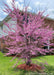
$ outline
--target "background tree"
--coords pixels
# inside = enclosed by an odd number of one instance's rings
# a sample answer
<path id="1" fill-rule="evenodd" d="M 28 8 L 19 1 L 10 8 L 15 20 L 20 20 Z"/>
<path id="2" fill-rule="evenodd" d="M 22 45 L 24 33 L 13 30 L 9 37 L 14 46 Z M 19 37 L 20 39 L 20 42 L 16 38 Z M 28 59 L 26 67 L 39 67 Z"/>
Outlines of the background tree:
<path id="1" fill-rule="evenodd" d="M 8 47 L 5 48 L 8 49 L 8 53 L 5 55 L 15 54 L 17 55 L 13 58 L 14 60 L 16 56 L 20 54 L 21 54 L 21 57 L 19 57 L 24 59 L 25 62 L 26 60 L 26 65 L 30 65 L 31 63 L 31 56 L 33 55 L 37 55 L 39 53 L 43 55 L 45 55 L 47 53 L 52 51 L 54 49 L 43 49 L 42 46 L 45 46 L 52 45 L 52 43 L 48 43 L 48 39 L 50 41 L 52 38 L 53 40 L 53 34 L 52 36 L 53 32 L 52 29 L 47 26 L 48 27 L 45 27 L 46 23 L 45 25 L 44 20 L 46 17 L 42 17 L 43 13 L 44 12 L 40 12 L 37 14 L 28 13 L 27 10 L 28 7 L 25 7 L 24 10 L 20 11 L 18 7 L 16 7 L 15 2 L 16 1 L 12 0 L 11 6 L 12 4 L 12 9 L 6 4 L 4 2 L 5 7 L 4 8 L 6 9 L 2 10 L 7 13 L 9 13 L 9 15 L 12 19 L 12 20 L 16 22 L 15 27 L 13 24 L 11 25 L 5 22 L 4 22 L 6 26 L 7 26 L 9 30 L 3 32 L 8 33 L 8 36 L 2 38 L 5 40 L 5 43 Z M 16 65 L 18 62 L 15 64 Z M 13 25 L 13 29 L 12 27 Z"/>

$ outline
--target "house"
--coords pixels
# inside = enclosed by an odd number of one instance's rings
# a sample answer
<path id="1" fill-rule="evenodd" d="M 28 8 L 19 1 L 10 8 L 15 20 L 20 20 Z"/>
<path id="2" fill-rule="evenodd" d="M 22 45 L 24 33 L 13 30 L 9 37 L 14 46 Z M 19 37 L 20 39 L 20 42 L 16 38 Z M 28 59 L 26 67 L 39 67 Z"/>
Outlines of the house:
<path id="1" fill-rule="evenodd" d="M 4 42 L 1 37 L 3 36 L 1 35 L 7 36 L 9 34 L 4 33 L 3 30 L 7 31 L 6 30 L 8 29 L 6 25 L 3 23 L 4 21 L 8 23 L 8 24 L 12 24 L 15 25 L 16 23 L 17 22 L 13 21 L 12 20 L 9 16 L 9 15 L 1 22 L 0 23 L 0 48 L 4 49 L 4 46 L 5 48 Z M 44 20 L 46 24 L 46 26 L 49 25 L 51 29 L 52 28 L 54 31 L 54 20 L 49 18 L 47 18 Z M 53 43 L 54 41 L 54 40 L 52 41 Z"/>
<path id="2" fill-rule="evenodd" d="M 13 25 L 17 22 L 13 21 L 12 20 L 9 16 L 9 14 L 0 24 L 0 50 L 3 50 L 6 45 L 4 44 L 4 40 L 2 38 L 3 34 L 5 36 L 9 35 L 3 32 L 4 29 L 5 31 L 8 30 L 8 27 L 3 23 L 4 21 L 8 23 L 9 24 L 13 24 Z"/>

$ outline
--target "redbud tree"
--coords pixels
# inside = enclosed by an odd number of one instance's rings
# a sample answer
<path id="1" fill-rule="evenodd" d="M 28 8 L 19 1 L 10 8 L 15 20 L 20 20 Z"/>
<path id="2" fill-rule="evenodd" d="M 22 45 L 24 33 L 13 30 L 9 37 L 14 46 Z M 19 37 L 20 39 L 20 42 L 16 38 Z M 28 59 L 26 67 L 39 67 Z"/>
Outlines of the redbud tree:
<path id="1" fill-rule="evenodd" d="M 11 6 L 13 7 L 11 8 L 6 4 L 4 2 L 5 7 L 4 8 L 6 9 L 2 10 L 7 13 L 8 13 L 12 20 L 13 21 L 17 22 L 16 23 L 15 25 L 6 23 L 7 22 L 4 22 L 5 24 L 8 28 L 8 30 L 3 31 L 6 33 L 7 33 L 9 34 L 5 37 L 3 37 L 5 41 L 6 46 L 7 45 L 6 49 L 8 49 L 8 53 L 6 55 L 16 54 L 17 55 L 13 58 L 14 60 L 16 56 L 20 54 L 21 56 L 20 55 L 19 59 L 21 58 L 25 59 L 23 60 L 26 61 L 26 64 L 29 65 L 31 64 L 31 56 L 34 55 L 38 55 L 39 52 L 40 54 L 45 55 L 47 53 L 52 52 L 53 49 L 45 49 L 41 47 L 44 46 L 48 46 L 49 45 L 50 46 L 54 44 L 50 42 L 51 43 L 47 42 L 53 39 L 53 30 L 47 26 L 45 28 L 46 22 L 45 24 L 44 19 L 47 17 L 43 17 L 43 12 L 40 12 L 37 14 L 28 13 L 27 11 L 28 7 L 24 7 L 24 10 L 20 11 L 18 7 L 16 7 L 15 2 L 16 1 L 12 0 Z"/>

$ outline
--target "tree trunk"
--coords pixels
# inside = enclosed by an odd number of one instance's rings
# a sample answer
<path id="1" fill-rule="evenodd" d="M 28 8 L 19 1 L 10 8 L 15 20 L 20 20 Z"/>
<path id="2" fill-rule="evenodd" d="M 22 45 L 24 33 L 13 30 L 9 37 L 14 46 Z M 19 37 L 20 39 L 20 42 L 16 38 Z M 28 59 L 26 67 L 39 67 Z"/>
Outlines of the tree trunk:
<path id="1" fill-rule="evenodd" d="M 30 67 L 31 63 L 31 58 L 29 56 L 27 59 L 26 65 L 29 65 Z"/>

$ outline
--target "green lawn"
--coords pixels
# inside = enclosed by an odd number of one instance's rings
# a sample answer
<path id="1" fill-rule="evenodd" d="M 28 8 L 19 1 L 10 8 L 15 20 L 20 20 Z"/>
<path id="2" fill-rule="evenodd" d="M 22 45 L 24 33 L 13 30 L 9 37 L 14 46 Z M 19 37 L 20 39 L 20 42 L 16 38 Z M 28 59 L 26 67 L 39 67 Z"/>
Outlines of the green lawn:
<path id="1" fill-rule="evenodd" d="M 13 64 L 15 64 L 17 60 L 17 58 L 15 59 L 12 62 L 9 61 L 12 59 L 12 57 L 5 57 L 5 56 L 3 56 L 3 54 L 0 52 L 0 75 L 31 75 L 30 73 L 32 72 L 28 72 L 29 71 L 19 70 L 19 69 L 16 69 L 16 67 L 15 68 L 12 68 Z M 42 62 L 41 61 L 44 62 L 47 61 L 49 65 L 48 66 L 46 66 L 48 68 L 45 70 L 46 73 L 52 73 L 52 75 L 54 75 L 53 73 L 54 73 L 54 55 L 50 55 L 50 56 L 39 56 L 40 57 L 32 58 L 32 59 L 34 63 L 36 62 L 35 60 Z M 22 64 L 21 59 L 16 66 L 20 64 Z M 32 75 L 36 75 L 34 72 Z M 42 75 L 42 74 L 39 74 Z M 41 60 L 41 59 L 43 59 Z M 28 73 L 29 73 L 29 74 Z M 37 74 L 38 75 L 38 74 Z M 48 75 L 48 74 L 47 75 Z"/>

